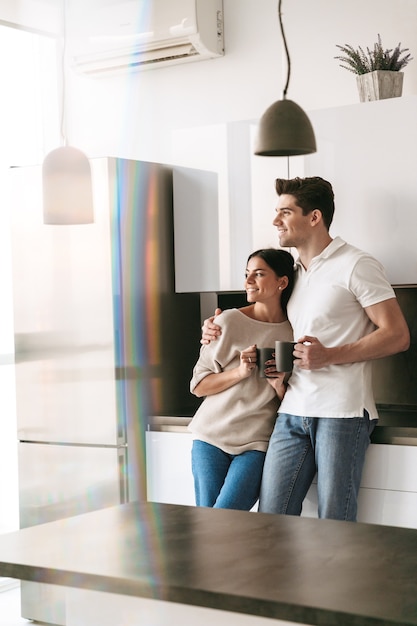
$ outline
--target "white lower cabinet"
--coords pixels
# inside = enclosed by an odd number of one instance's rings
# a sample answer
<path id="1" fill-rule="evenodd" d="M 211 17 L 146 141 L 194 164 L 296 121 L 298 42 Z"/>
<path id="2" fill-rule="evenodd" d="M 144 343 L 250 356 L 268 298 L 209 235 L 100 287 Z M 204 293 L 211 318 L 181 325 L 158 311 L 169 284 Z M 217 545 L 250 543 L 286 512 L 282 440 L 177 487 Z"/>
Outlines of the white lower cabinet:
<path id="1" fill-rule="evenodd" d="M 371 444 L 367 453 L 359 497 L 358 521 L 363 522 L 412 528 L 417 529 L 417 446 L 410 446 L 386 444 Z M 147 457 L 147 484 L 149 501 L 189 505 L 195 505 L 191 460 L 192 435 L 187 433 L 147 431 L 146 435 Z M 317 486 L 315 481 L 309 491 L 303 505 L 303 517 L 317 517 Z"/>
<path id="2" fill-rule="evenodd" d="M 148 501 L 174 504 L 195 505 L 194 488 L 191 463 L 192 433 L 146 431 L 147 497 Z"/>
<path id="3" fill-rule="evenodd" d="M 396 526 L 417 529 L 417 446 L 410 446 L 386 444 L 371 444 L 367 452 L 358 501 L 358 521 L 362 522 Z M 309 517 L 317 517 L 317 486 L 315 481 L 308 493 L 303 506 L 303 515 Z"/>

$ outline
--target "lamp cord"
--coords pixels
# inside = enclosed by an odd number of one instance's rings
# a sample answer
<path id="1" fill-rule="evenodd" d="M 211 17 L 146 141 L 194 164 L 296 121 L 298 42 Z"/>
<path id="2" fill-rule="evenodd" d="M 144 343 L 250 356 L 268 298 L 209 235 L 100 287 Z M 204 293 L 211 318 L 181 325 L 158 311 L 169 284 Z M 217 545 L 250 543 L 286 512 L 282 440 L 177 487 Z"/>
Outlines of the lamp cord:
<path id="1" fill-rule="evenodd" d="M 68 145 L 66 130 L 66 100 L 67 96 L 66 73 L 67 38 L 67 4 L 66 0 L 63 0 L 62 7 L 62 27 L 63 37 L 61 43 L 61 56 L 60 60 L 61 78 L 61 101 L 60 124 L 60 129 L 61 139 L 64 146 Z"/>
<path id="2" fill-rule="evenodd" d="M 287 60 L 287 78 L 285 86 L 283 92 L 283 99 L 285 99 L 287 93 L 290 77 L 291 66 L 289 52 L 283 26 L 281 7 L 282 3 L 282 0 L 279 0 L 278 7 L 278 13 L 280 28 L 286 54 Z"/>

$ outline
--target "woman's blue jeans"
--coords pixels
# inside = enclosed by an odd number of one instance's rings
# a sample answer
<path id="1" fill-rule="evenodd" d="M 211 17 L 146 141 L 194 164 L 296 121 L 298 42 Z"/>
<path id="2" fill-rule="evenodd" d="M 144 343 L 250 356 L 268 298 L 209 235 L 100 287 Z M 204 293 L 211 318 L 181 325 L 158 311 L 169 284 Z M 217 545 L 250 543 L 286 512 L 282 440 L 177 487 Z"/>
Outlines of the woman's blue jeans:
<path id="1" fill-rule="evenodd" d="M 303 501 L 317 471 L 318 507 L 319 518 L 356 521 L 357 511 L 357 501 L 365 455 L 376 420 L 370 421 L 366 411 L 364 417 L 344 418 L 316 418 L 279 414 L 269 445 L 265 461 L 261 489 L 259 510 L 263 512 L 294 515 L 300 515 Z"/>
<path id="2" fill-rule="evenodd" d="M 265 456 L 265 452 L 253 450 L 246 451 L 238 455 L 231 455 L 212 445 L 199 440 L 194 440 L 192 450 L 192 468 L 194 479 L 196 502 L 197 506 L 231 509 L 245 510 L 249 511 L 258 500 Z"/>

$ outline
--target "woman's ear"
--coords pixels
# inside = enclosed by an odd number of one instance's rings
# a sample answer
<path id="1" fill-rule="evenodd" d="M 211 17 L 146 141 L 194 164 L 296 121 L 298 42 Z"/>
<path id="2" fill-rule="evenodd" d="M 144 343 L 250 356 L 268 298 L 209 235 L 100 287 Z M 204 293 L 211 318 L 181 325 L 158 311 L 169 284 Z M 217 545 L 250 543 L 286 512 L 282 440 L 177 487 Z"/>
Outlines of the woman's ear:
<path id="1" fill-rule="evenodd" d="M 279 290 L 284 290 L 288 285 L 288 278 L 287 276 L 283 276 L 279 278 Z"/>

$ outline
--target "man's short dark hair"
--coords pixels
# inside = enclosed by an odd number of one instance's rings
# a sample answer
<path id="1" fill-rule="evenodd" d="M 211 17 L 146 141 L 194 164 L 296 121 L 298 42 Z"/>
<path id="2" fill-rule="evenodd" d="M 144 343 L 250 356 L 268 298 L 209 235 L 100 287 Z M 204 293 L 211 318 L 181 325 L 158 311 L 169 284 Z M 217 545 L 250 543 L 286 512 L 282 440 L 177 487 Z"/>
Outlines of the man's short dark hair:
<path id="1" fill-rule="evenodd" d="M 295 196 L 297 205 L 301 207 L 304 216 L 316 209 L 320 210 L 327 229 L 329 229 L 332 222 L 335 208 L 334 201 L 334 194 L 332 186 L 329 182 L 320 177 L 311 177 L 301 178 L 297 177 L 292 179 L 276 179 L 275 184 L 276 191 L 278 195 L 287 194 Z"/>

